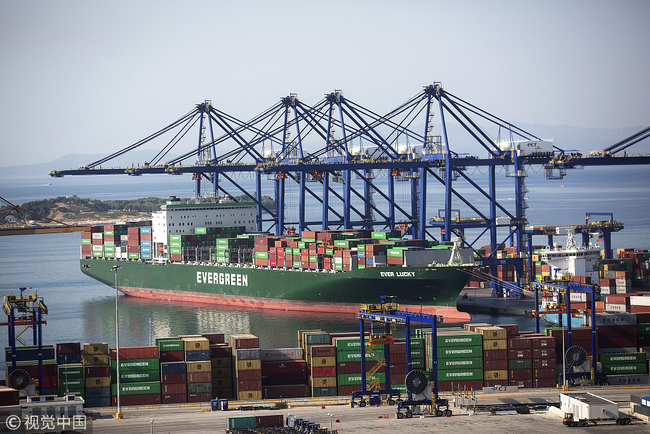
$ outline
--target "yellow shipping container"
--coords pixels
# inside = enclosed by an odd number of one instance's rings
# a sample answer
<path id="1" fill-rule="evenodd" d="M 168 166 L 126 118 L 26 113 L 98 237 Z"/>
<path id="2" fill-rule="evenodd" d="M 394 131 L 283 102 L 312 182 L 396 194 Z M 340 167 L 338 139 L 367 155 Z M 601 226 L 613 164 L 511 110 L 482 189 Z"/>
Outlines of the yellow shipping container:
<path id="1" fill-rule="evenodd" d="M 492 370 L 488 371 L 484 371 L 484 379 L 487 380 L 508 380 L 508 370 Z"/>
<path id="2" fill-rule="evenodd" d="M 89 366 L 102 365 L 109 365 L 109 354 L 91 355 L 84 354 L 82 357 L 82 361 L 83 365 Z"/>
<path id="3" fill-rule="evenodd" d="M 479 327 L 475 330 L 482 335 L 484 339 L 493 340 L 502 340 L 507 339 L 507 333 L 506 329 L 496 326 L 492 326 L 490 327 Z"/>
<path id="4" fill-rule="evenodd" d="M 231 357 L 228 357 L 224 358 L 212 358 L 210 359 L 212 366 L 213 370 L 214 369 L 218 367 L 224 368 L 231 367 L 232 365 L 232 359 Z"/>
<path id="5" fill-rule="evenodd" d="M 503 339 L 498 340 L 488 339 L 484 339 L 483 342 L 483 349 L 486 350 L 506 350 L 507 348 L 507 340 Z"/>
<path id="6" fill-rule="evenodd" d="M 312 377 L 311 380 L 311 386 L 314 387 L 336 387 L 337 385 L 336 377 Z"/>
<path id="7" fill-rule="evenodd" d="M 335 356 L 331 356 L 329 357 L 315 357 L 311 359 L 311 366 L 314 367 L 335 367 L 336 365 L 336 358 Z"/>
<path id="8" fill-rule="evenodd" d="M 237 396 L 238 400 L 261 400 L 262 398 L 262 391 L 260 390 L 258 391 L 238 391 Z"/>
<path id="9" fill-rule="evenodd" d="M 190 337 L 188 338 L 183 338 L 184 346 L 184 351 L 209 351 L 209 346 L 210 344 L 208 339 L 203 337 Z"/>
<path id="10" fill-rule="evenodd" d="M 251 360 L 241 360 L 237 361 L 236 369 L 241 371 L 242 370 L 260 370 L 261 368 L 261 360 L 259 359 L 255 359 Z"/>
<path id="11" fill-rule="evenodd" d="M 107 343 L 92 344 L 85 343 L 83 346 L 83 355 L 109 355 L 109 348 Z"/>
<path id="12" fill-rule="evenodd" d="M 86 388 L 109 387 L 111 386 L 111 377 L 87 377 L 85 380 L 85 386 Z"/>
<path id="13" fill-rule="evenodd" d="M 211 363 L 208 361 L 200 361 L 196 362 L 186 362 L 186 365 L 187 373 L 206 372 L 211 372 Z"/>

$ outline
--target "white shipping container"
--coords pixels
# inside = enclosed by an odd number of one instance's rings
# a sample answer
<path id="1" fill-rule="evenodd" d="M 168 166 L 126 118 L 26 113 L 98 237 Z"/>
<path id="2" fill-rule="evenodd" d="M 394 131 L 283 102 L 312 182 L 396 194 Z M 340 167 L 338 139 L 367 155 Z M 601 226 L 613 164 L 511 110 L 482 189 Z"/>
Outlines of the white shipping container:
<path id="1" fill-rule="evenodd" d="M 628 325 L 637 325 L 636 315 L 631 313 L 623 312 L 605 312 L 600 314 L 596 315 L 596 326 L 605 326 Z M 587 326 L 591 326 L 591 315 L 587 315 Z"/>
<path id="2" fill-rule="evenodd" d="M 597 352 L 598 352 L 599 355 L 604 354 L 620 354 L 624 353 L 626 354 L 638 352 L 636 347 L 621 347 L 619 348 L 598 348 Z"/>
<path id="3" fill-rule="evenodd" d="M 92 239 L 96 239 L 103 240 L 103 232 L 95 232 L 91 234 L 92 238 Z"/>
<path id="4" fill-rule="evenodd" d="M 619 418 L 618 404 L 614 402 L 590 393 L 578 392 L 573 393 L 561 393 L 560 398 L 561 410 L 565 413 L 573 413 L 574 420 L 591 420 Z"/>
<path id="5" fill-rule="evenodd" d="M 103 251 L 103 245 L 92 245 L 92 249 L 93 251 L 97 251 L 99 252 Z"/>
<path id="6" fill-rule="evenodd" d="M 571 292 L 570 296 L 570 300 L 572 301 L 581 302 L 590 302 L 591 300 L 591 294 L 576 292 Z"/>
<path id="7" fill-rule="evenodd" d="M 615 304 L 607 303 L 605 306 L 605 310 L 608 312 L 626 312 L 626 305 L 624 304 Z"/>
<path id="8" fill-rule="evenodd" d="M 631 296 L 630 299 L 630 305 L 637 306 L 650 306 L 650 296 Z"/>
<path id="9" fill-rule="evenodd" d="M 275 348 L 271 349 L 260 349 L 260 357 L 262 362 L 269 361 L 278 361 L 299 360 L 303 360 L 303 352 L 302 348 Z"/>
<path id="10" fill-rule="evenodd" d="M 607 375 L 607 382 L 611 385 L 645 385 L 650 384 L 650 375 L 646 374 L 629 374 L 625 375 Z"/>
<path id="11" fill-rule="evenodd" d="M 600 290 L 601 295 L 609 295 L 616 294 L 616 288 L 614 287 L 602 286 L 601 285 Z"/>
<path id="12" fill-rule="evenodd" d="M 620 288 L 626 288 L 631 287 L 631 280 L 629 279 L 615 279 L 617 289 Z"/>

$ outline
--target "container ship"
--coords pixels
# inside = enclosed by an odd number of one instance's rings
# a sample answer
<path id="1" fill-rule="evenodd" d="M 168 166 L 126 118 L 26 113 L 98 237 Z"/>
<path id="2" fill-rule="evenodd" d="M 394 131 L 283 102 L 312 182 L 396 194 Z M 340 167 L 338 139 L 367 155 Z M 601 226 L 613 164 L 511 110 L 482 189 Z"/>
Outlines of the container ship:
<path id="1" fill-rule="evenodd" d="M 235 307 L 328 312 L 357 312 L 360 303 L 376 300 L 383 295 L 395 295 L 404 309 L 443 316 L 448 321 L 467 321 L 470 315 L 456 310 L 456 301 L 459 293 L 470 279 L 474 266 L 472 249 L 462 249 L 452 245 L 440 245 L 435 241 L 401 238 L 398 231 L 377 232 L 368 229 L 304 231 L 298 236 L 291 234 L 279 236 L 255 232 L 257 211 L 254 203 L 238 203 L 227 201 L 205 204 L 186 204 L 172 196 L 152 217 L 151 221 L 127 224 L 92 226 L 91 231 L 82 233 L 81 248 L 81 271 L 87 275 L 128 295 L 160 300 L 216 304 Z"/>

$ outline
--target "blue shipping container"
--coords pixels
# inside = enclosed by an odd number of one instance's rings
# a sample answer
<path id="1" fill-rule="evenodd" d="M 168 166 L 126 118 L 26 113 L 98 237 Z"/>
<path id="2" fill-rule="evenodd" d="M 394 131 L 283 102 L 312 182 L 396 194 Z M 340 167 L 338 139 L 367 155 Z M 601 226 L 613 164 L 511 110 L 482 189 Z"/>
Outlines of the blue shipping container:
<path id="1" fill-rule="evenodd" d="M 186 362 L 164 362 L 166 363 L 161 363 L 160 368 L 160 374 L 167 374 L 186 373 Z"/>

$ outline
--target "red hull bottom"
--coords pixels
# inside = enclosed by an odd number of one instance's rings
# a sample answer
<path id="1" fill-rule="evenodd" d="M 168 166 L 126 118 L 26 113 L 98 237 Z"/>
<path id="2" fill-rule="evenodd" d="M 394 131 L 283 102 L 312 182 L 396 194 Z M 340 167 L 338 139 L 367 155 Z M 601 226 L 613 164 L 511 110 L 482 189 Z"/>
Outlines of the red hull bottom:
<path id="1" fill-rule="evenodd" d="M 354 313 L 359 312 L 359 303 L 307 302 L 301 301 L 216 294 L 210 294 L 182 291 L 172 291 L 168 290 L 162 291 L 151 289 L 127 287 L 119 287 L 120 291 L 129 296 L 164 301 L 178 301 L 186 303 L 208 304 L 251 309 L 267 309 L 291 311 L 335 313 Z M 400 310 L 442 316 L 445 323 L 455 323 L 471 321 L 471 316 L 467 313 L 458 311 L 456 307 L 444 306 L 432 306 L 406 305 L 400 304 Z"/>

